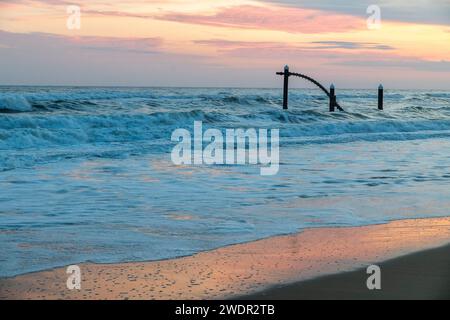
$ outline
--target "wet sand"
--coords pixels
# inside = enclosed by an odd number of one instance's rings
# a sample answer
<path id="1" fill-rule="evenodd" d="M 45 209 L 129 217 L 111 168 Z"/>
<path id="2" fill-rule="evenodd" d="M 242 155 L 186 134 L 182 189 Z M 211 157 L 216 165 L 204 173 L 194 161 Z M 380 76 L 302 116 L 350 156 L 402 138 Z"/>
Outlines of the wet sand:
<path id="1" fill-rule="evenodd" d="M 428 250 L 393 259 L 379 264 L 381 272 L 381 290 L 368 290 L 366 283 L 368 276 L 366 268 L 355 271 L 325 276 L 292 284 L 270 288 L 261 292 L 238 298 L 244 300 L 311 300 L 315 299 L 328 300 L 397 300 L 401 299 L 414 300 L 425 300 L 429 299 L 440 300 L 450 300 L 450 245 Z"/>
<path id="2" fill-rule="evenodd" d="M 450 243 L 450 218 L 438 218 L 395 221 L 387 224 L 357 227 L 309 229 L 297 234 L 270 238 L 248 243 L 230 246 L 182 258 L 161 261 L 112 264 L 97 264 L 87 263 L 79 264 L 81 271 L 81 290 L 69 290 L 66 286 L 67 277 L 66 268 L 61 268 L 18 276 L 13 278 L 0 279 L 0 299 L 226 299 L 263 292 L 271 287 L 304 281 L 322 276 L 352 271 L 415 252 L 443 246 Z M 423 282 L 425 287 L 437 285 L 439 281 L 434 282 L 417 274 L 417 269 L 411 271 L 406 263 L 395 267 L 399 273 L 410 273 L 410 282 Z M 437 260 L 431 260 L 426 271 L 431 278 L 438 269 L 437 263 L 445 253 L 448 258 L 448 250 L 435 255 Z M 351 278 L 341 290 L 348 292 L 354 286 L 360 286 L 361 278 Z M 367 277 L 364 273 L 364 284 Z M 423 259 L 417 258 L 426 264 Z"/>

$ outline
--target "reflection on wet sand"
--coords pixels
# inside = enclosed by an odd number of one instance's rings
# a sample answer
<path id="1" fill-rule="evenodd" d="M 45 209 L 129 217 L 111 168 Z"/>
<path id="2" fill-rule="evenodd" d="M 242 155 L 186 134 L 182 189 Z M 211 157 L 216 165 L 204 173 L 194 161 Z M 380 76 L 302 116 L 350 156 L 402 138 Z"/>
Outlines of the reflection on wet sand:
<path id="1" fill-rule="evenodd" d="M 409 253 L 443 245 L 450 242 L 450 218 L 438 218 L 395 221 L 387 224 L 359 227 L 309 229 L 301 233 L 271 238 L 248 243 L 230 246 L 178 259 L 150 262 L 111 264 L 81 264 L 82 280 L 82 289 L 78 291 L 71 291 L 66 288 L 67 275 L 64 268 L 24 275 L 0 280 L 0 299 L 128 299 L 213 299 L 226 298 L 259 291 L 272 285 L 308 279 L 321 275 L 347 271 Z"/>

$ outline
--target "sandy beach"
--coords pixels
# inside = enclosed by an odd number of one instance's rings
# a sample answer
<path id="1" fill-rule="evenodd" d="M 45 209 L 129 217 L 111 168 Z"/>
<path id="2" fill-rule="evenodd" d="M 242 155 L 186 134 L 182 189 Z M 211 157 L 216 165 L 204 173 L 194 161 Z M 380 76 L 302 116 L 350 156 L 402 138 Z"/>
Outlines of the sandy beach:
<path id="1" fill-rule="evenodd" d="M 355 271 L 330 275 L 286 285 L 273 287 L 258 293 L 243 296 L 238 299 L 247 300 L 314 300 L 318 299 L 325 300 L 398 300 L 402 299 L 411 300 L 450 300 L 450 245 L 443 247 L 422 251 L 386 261 L 379 264 L 382 273 L 382 281 L 381 290 L 367 290 L 366 281 L 368 277 L 366 267 Z"/>
<path id="2" fill-rule="evenodd" d="M 322 298 L 321 291 L 306 289 L 296 297 L 297 287 L 282 286 L 317 278 L 314 287 L 327 288 L 329 282 L 336 283 L 335 279 L 322 276 L 337 274 L 344 277 L 346 272 L 358 270 L 367 266 L 428 249 L 442 247 L 450 242 L 450 218 L 437 218 L 394 221 L 386 224 L 358 227 L 328 228 L 309 229 L 297 234 L 275 237 L 221 248 L 182 258 L 162 261 L 112 264 L 97 264 L 87 263 L 79 264 L 81 271 L 81 290 L 68 290 L 66 286 L 67 276 L 65 267 L 0 280 L 0 299 L 226 299 L 255 294 L 251 298 Z M 409 283 L 420 283 L 431 293 L 437 284 L 448 287 L 449 275 L 442 271 L 442 264 L 448 263 L 448 246 L 430 255 L 425 253 L 415 256 L 415 260 L 426 266 L 426 270 L 416 267 L 410 267 L 409 263 L 388 262 L 381 266 L 400 274 L 407 274 Z M 367 276 L 358 273 L 346 278 L 338 278 L 339 291 L 330 291 L 323 298 L 342 298 L 355 296 L 355 286 L 363 291 Z M 402 281 L 391 275 L 386 275 L 392 286 L 402 286 Z"/>

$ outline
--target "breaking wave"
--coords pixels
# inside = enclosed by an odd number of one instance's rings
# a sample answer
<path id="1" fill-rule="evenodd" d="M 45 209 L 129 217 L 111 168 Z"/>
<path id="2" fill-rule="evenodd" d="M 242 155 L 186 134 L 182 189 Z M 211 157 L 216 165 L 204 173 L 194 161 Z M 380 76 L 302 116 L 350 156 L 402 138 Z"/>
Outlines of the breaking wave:
<path id="1" fill-rule="evenodd" d="M 7 95 L 1 95 L 0 98 L 0 112 L 25 112 L 33 110 L 31 105 L 26 98 L 20 95 L 9 94 Z"/>
<path id="2" fill-rule="evenodd" d="M 292 91 L 289 111 L 280 109 L 280 90 L 244 89 L 169 89 L 121 88 L 0 88 L 0 148 L 3 152 L 0 162 L 0 169 L 6 160 L 14 157 L 15 152 L 51 148 L 47 155 L 55 148 L 65 148 L 68 153 L 84 155 L 86 149 L 96 150 L 108 146 L 118 146 L 123 149 L 136 149 L 140 152 L 169 152 L 171 145 L 171 132 L 177 128 L 191 128 L 194 121 L 203 121 L 205 127 L 226 128 L 252 127 L 261 128 L 278 128 L 282 139 L 281 144 L 298 143 L 306 144 L 339 143 L 358 141 L 407 140 L 448 137 L 450 133 L 449 95 L 445 92 L 413 93 L 407 91 L 391 92 L 386 95 L 387 108 L 383 113 L 375 109 L 376 98 L 372 92 L 361 90 L 347 90 L 338 97 L 346 112 L 327 113 L 326 100 L 320 92 L 313 90 Z"/>

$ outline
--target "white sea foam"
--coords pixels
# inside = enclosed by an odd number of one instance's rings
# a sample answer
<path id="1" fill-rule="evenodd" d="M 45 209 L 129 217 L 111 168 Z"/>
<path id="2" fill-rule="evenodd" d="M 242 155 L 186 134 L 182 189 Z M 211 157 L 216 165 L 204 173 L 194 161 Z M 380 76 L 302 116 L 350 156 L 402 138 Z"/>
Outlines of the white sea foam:
<path id="1" fill-rule="evenodd" d="M 13 94 L 0 94 L 0 111 L 2 110 L 6 111 L 15 112 L 25 112 L 33 110 L 31 105 L 26 98 L 21 95 Z"/>

